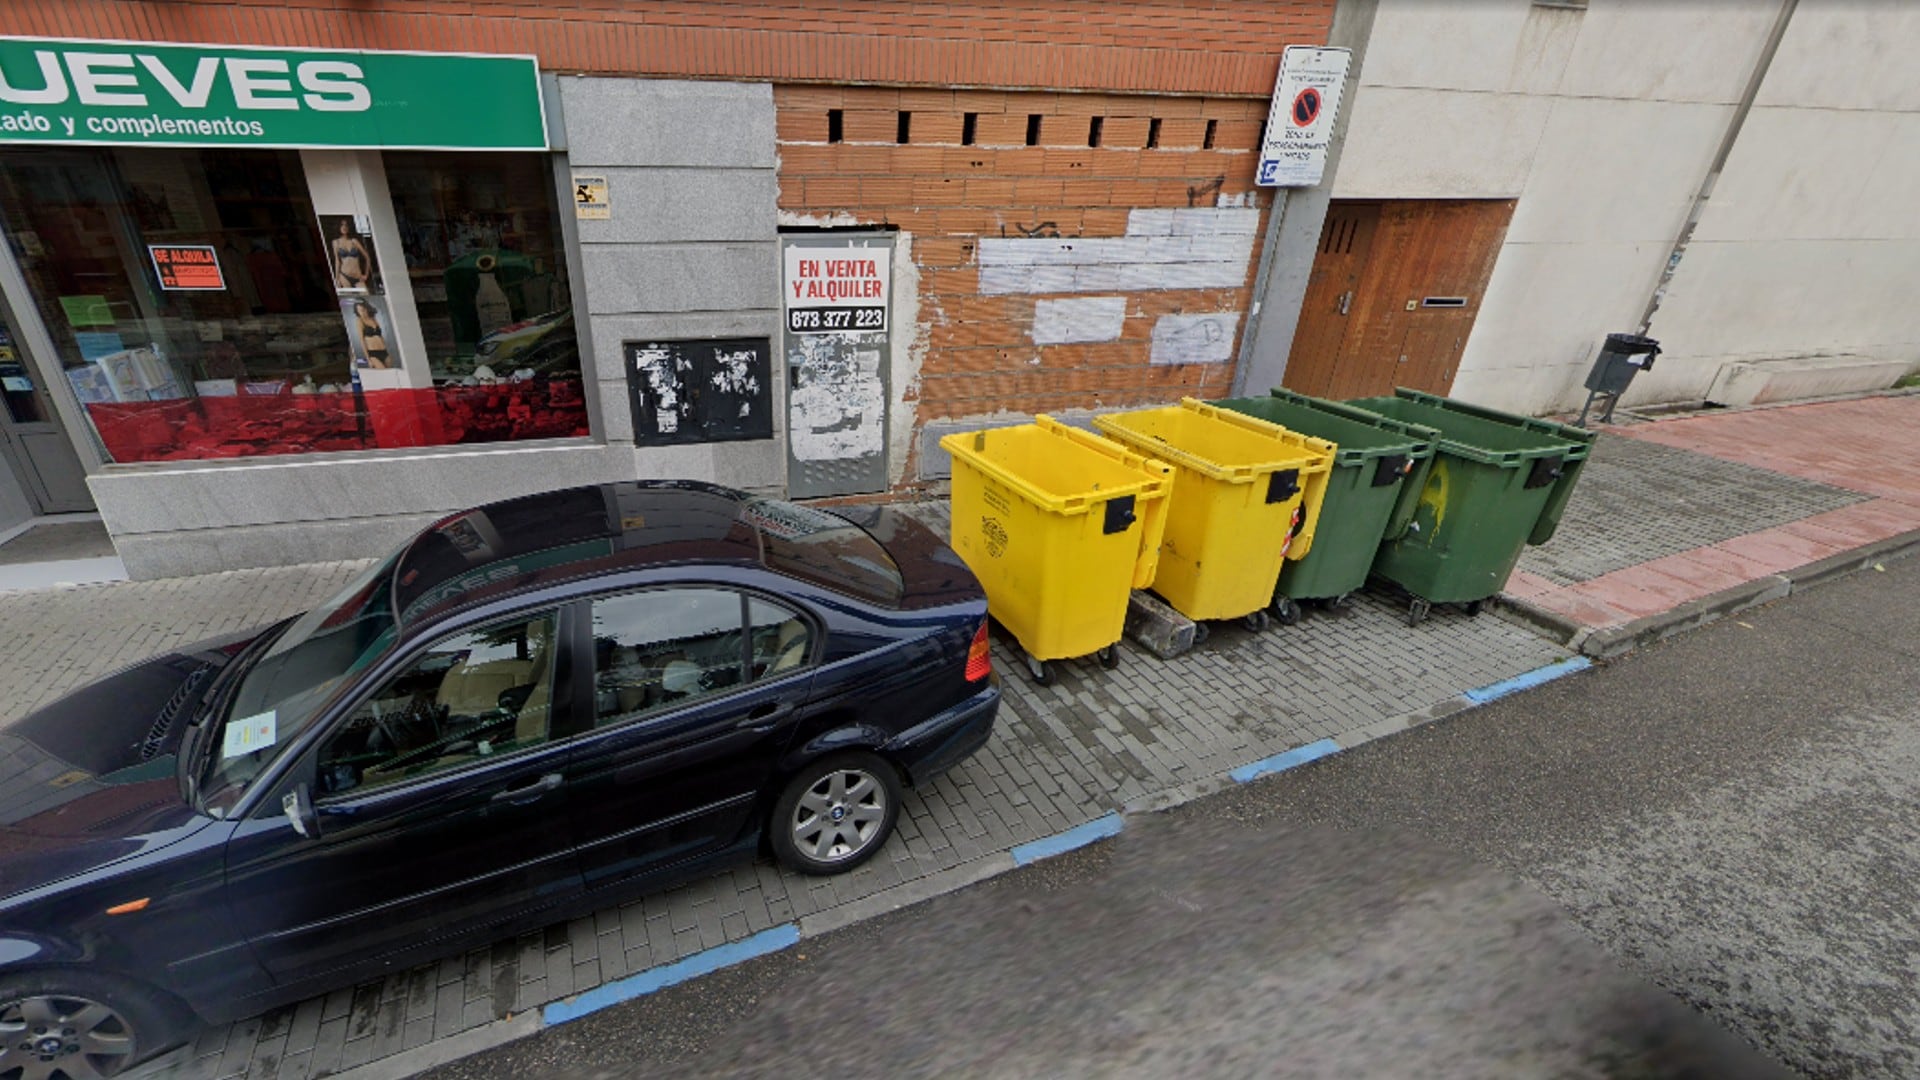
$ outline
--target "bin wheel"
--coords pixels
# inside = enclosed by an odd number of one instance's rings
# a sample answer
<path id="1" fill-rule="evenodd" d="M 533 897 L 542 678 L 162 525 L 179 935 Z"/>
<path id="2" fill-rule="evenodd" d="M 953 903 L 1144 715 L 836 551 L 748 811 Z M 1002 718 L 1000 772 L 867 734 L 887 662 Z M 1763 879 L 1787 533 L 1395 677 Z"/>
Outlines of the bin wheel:
<path id="1" fill-rule="evenodd" d="M 1345 612 L 1351 610 L 1354 603 L 1353 592 L 1343 593 L 1324 601 L 1326 610 L 1335 612 Z"/>
<path id="2" fill-rule="evenodd" d="M 1464 609 L 1466 614 L 1470 617 L 1475 617 L 1481 614 L 1484 609 L 1485 600 L 1475 600 L 1465 605 Z"/>
<path id="3" fill-rule="evenodd" d="M 1210 635 L 1210 628 L 1208 624 L 1204 622 L 1195 622 L 1194 626 L 1193 641 L 1193 645 L 1197 647 L 1207 641 Z"/>
<path id="4" fill-rule="evenodd" d="M 1407 615 L 1407 625 L 1411 627 L 1417 626 L 1426 619 L 1431 609 L 1431 603 L 1424 599 L 1415 598 L 1410 604 Z"/>
<path id="5" fill-rule="evenodd" d="M 1118 643 L 1100 649 L 1096 653 L 1096 657 L 1101 667 L 1110 670 L 1117 669 L 1121 663 L 1121 654 Z"/>
<path id="6" fill-rule="evenodd" d="M 1279 597 L 1272 603 L 1272 615 L 1274 620 L 1283 626 L 1292 626 L 1298 624 L 1301 620 L 1303 613 L 1301 606 L 1295 601 L 1288 597 Z"/>
<path id="7" fill-rule="evenodd" d="M 1270 619 L 1266 610 L 1258 610 L 1243 617 L 1242 624 L 1248 630 L 1255 633 L 1264 632 L 1270 625 Z"/>
<path id="8" fill-rule="evenodd" d="M 1022 652 L 1023 661 L 1033 682 L 1039 686 L 1049 686 L 1053 684 L 1053 672 L 1046 661 L 1037 659 L 1030 654 Z"/>

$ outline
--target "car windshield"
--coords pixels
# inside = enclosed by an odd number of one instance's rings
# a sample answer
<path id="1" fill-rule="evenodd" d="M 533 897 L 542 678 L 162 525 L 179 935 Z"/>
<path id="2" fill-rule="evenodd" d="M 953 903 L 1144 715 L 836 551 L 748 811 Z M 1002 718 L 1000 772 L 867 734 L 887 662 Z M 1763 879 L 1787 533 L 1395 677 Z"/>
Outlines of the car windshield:
<path id="1" fill-rule="evenodd" d="M 330 599 L 293 622 L 245 671 L 230 697 L 225 713 L 209 734 L 202 791 L 206 810 L 218 816 L 225 813 L 266 766 L 305 730 L 342 685 L 385 653 L 397 636 L 390 591 L 397 556 L 373 565 Z"/>

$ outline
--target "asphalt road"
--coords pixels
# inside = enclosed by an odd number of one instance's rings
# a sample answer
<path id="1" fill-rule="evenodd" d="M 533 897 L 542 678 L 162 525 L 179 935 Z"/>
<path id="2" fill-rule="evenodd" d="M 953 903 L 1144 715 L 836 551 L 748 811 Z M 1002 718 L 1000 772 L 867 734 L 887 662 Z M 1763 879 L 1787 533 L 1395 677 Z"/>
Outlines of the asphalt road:
<path id="1" fill-rule="evenodd" d="M 1771 1057 L 1811 1076 L 1920 1075 L 1920 937 L 1912 929 L 1920 895 L 1920 620 L 1920 558 L 1853 576 L 1547 686 L 1165 814 L 1134 818 L 1116 840 L 607 1011 L 431 1073 L 434 1077 L 825 1074 L 832 1075 L 1767 1076 Z"/>

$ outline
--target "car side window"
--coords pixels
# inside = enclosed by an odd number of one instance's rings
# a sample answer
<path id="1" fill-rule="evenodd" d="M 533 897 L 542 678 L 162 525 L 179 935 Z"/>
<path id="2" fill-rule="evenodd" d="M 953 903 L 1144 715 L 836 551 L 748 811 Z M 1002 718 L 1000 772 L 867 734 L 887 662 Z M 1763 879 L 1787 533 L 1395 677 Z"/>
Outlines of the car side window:
<path id="1" fill-rule="evenodd" d="M 810 657 L 813 636 L 807 622 L 797 613 L 781 604 L 755 597 L 748 601 L 748 630 L 751 647 L 751 673 L 755 680 L 776 677 L 804 666 Z"/>
<path id="2" fill-rule="evenodd" d="M 556 639 L 556 612 L 443 638 L 358 706 L 325 741 L 319 755 L 318 782 L 322 796 L 375 787 L 452 768 L 547 742 L 549 735 Z"/>
<path id="3" fill-rule="evenodd" d="M 689 587 L 656 589 L 620 596 L 599 598 L 592 602 L 592 631 L 595 653 L 595 726 L 604 726 L 642 714 L 734 688 L 744 684 L 744 607 L 742 594 L 729 589 Z"/>

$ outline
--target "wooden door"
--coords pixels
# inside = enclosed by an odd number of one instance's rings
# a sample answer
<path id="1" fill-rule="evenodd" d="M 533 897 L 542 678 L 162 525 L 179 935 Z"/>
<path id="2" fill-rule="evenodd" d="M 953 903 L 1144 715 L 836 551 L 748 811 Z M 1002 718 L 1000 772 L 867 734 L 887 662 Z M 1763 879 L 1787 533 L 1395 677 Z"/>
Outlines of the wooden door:
<path id="1" fill-rule="evenodd" d="M 1308 307 L 1316 301 L 1311 279 L 1293 354 L 1302 364 L 1299 382 L 1294 377 L 1294 359 L 1290 359 L 1285 385 L 1302 392 L 1341 399 L 1390 393 L 1398 385 L 1445 394 L 1450 388 L 1512 214 L 1513 200 L 1398 200 L 1367 204 L 1332 204 L 1328 223 L 1360 206 L 1371 207 L 1374 221 L 1350 300 L 1337 296 L 1333 309 Z M 1316 257 L 1314 278 L 1318 280 L 1323 259 L 1329 263 L 1329 274 L 1353 272 L 1345 260 L 1330 252 L 1323 234 L 1322 253 Z M 1338 320 L 1338 348 L 1328 348 L 1331 332 L 1323 325 Z"/>
<path id="2" fill-rule="evenodd" d="M 1329 207 L 1283 380 L 1285 386 L 1314 396 L 1325 396 L 1342 353 L 1345 338 L 1352 323 L 1350 312 L 1367 262 L 1381 206 L 1376 203 L 1334 201 Z"/>

